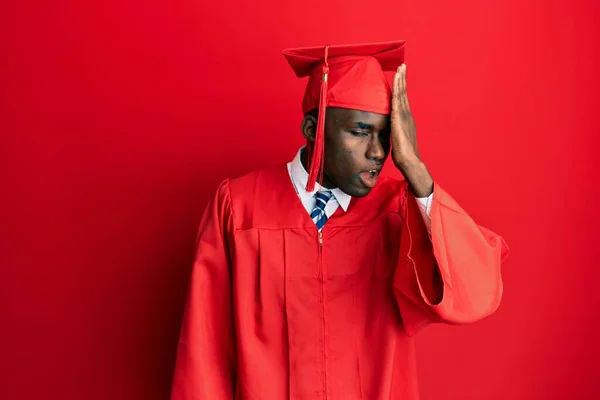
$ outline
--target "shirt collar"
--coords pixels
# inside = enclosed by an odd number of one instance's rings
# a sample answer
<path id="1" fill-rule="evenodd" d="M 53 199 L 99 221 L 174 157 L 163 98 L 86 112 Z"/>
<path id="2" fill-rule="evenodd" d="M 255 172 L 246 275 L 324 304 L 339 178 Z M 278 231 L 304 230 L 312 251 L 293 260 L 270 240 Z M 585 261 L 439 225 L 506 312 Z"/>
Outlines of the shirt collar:
<path id="1" fill-rule="evenodd" d="M 294 183 L 297 191 L 302 197 L 307 196 L 312 197 L 315 193 L 321 189 L 321 185 L 316 181 L 313 191 L 309 192 L 306 191 L 306 185 L 308 181 L 308 174 L 301 162 L 301 156 L 306 146 L 302 146 L 297 153 L 294 159 L 291 163 L 291 171 Z M 338 188 L 330 189 L 322 188 L 325 190 L 330 190 L 344 211 L 346 212 L 352 197 Z"/>

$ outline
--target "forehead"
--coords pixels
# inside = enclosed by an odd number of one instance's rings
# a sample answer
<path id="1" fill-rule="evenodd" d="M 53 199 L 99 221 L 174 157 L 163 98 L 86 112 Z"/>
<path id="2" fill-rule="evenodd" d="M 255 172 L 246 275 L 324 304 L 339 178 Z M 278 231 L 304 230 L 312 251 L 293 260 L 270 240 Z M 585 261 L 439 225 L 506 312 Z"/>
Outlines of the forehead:
<path id="1" fill-rule="evenodd" d="M 345 126 L 350 126 L 369 125 L 377 129 L 382 129 L 386 127 L 389 121 L 389 115 L 385 114 L 381 114 L 359 110 L 354 109 L 336 108 L 327 109 L 328 114 L 335 118 L 336 123 Z"/>

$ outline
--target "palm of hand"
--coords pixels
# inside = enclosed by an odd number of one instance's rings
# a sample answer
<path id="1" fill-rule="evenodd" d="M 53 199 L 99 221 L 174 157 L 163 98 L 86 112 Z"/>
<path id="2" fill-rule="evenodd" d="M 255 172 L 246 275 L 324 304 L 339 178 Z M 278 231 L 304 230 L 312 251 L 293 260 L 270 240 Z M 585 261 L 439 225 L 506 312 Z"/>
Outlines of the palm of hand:
<path id="1" fill-rule="evenodd" d="M 392 158 L 395 165 L 399 168 L 409 162 L 420 158 L 417 147 L 416 134 L 416 128 L 407 97 L 406 82 L 406 65 L 402 64 L 398 69 L 394 77 L 392 99 L 391 126 Z"/>

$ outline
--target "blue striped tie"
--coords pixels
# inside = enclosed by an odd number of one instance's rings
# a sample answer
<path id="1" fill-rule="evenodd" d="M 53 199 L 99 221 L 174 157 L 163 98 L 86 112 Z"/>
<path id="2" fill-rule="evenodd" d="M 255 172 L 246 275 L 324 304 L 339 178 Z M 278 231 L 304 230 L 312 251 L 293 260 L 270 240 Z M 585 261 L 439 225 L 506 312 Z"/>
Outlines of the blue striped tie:
<path id="1" fill-rule="evenodd" d="M 325 212 L 325 207 L 327 203 L 330 199 L 332 194 L 331 191 L 324 191 L 322 192 L 318 192 L 314 195 L 316 202 L 315 206 L 312 211 L 310 215 L 319 230 L 324 226 L 327 220 L 327 216 Z"/>

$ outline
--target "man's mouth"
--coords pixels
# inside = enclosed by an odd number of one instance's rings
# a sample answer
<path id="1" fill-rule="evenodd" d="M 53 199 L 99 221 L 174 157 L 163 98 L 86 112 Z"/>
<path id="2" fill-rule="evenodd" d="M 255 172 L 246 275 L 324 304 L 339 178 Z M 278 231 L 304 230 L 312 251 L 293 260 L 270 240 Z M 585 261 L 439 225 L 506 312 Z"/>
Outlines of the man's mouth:
<path id="1" fill-rule="evenodd" d="M 364 171 L 359 174 L 359 175 L 364 186 L 371 188 L 374 187 L 378 180 L 378 178 L 380 171 L 379 169 L 372 169 L 370 170 Z"/>

